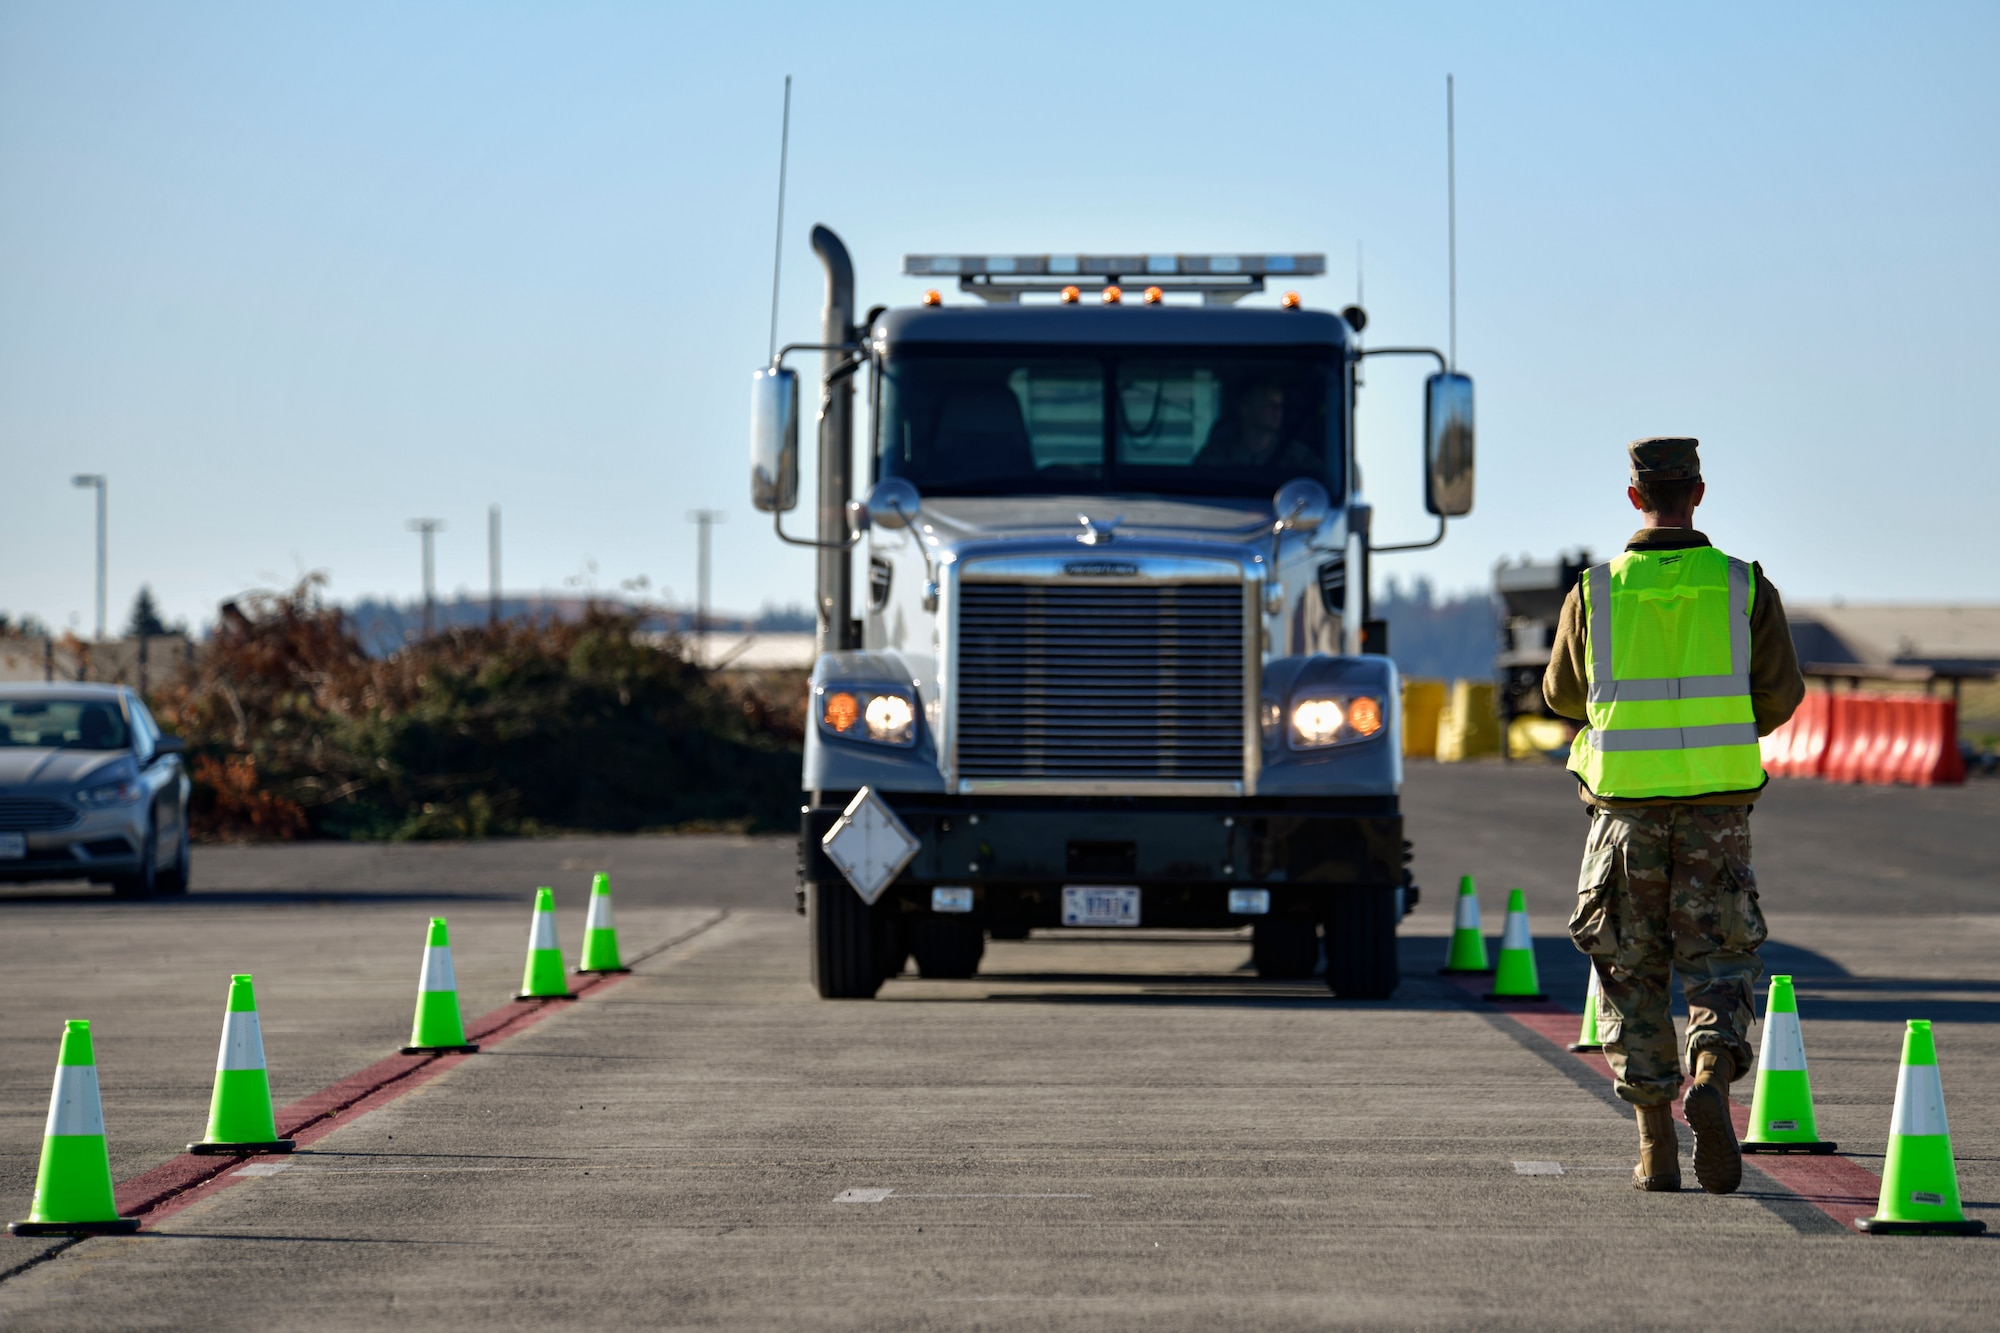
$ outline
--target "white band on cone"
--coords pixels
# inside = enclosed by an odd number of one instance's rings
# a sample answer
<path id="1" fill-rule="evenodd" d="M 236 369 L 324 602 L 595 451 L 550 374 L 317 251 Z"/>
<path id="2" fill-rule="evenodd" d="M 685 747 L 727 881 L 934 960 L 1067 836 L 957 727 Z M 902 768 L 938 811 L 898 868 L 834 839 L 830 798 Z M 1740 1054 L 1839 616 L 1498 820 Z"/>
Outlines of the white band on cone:
<path id="1" fill-rule="evenodd" d="M 1799 1020 L 1796 1012 L 1767 1013 L 1761 1043 L 1759 1060 L 1761 1069 L 1774 1072 L 1791 1071 L 1805 1071 L 1807 1067 Z"/>
<path id="2" fill-rule="evenodd" d="M 1478 929 L 1482 926 L 1478 899 L 1472 895 L 1461 895 L 1458 900 L 1454 926 L 1454 930 Z"/>
<path id="3" fill-rule="evenodd" d="M 96 1067 L 92 1066 L 58 1065 L 45 1130 L 45 1136 L 101 1136 L 105 1133 Z"/>
<path id="4" fill-rule="evenodd" d="M 1532 948 L 1532 944 L 1526 912 L 1508 912 L 1503 932 L 1501 950 L 1523 950 Z"/>
<path id="5" fill-rule="evenodd" d="M 1901 1066 L 1890 1131 L 1891 1137 L 1910 1135 L 1947 1135 L 1948 1130 L 1939 1069 L 1936 1064 Z"/>
<path id="6" fill-rule="evenodd" d="M 1594 999 L 1601 996 L 1601 979 L 1594 964 L 1590 966 L 1587 989 L 1587 997 Z"/>
<path id="7" fill-rule="evenodd" d="M 555 918 L 553 912 L 537 911 L 533 914 L 533 921 L 529 946 L 531 950 L 553 950 L 559 948 Z"/>
<path id="8" fill-rule="evenodd" d="M 262 1070 L 267 1068 L 258 1013 L 252 1012 L 226 1012 L 217 1065 L 217 1070 Z"/>
<path id="9" fill-rule="evenodd" d="M 427 947 L 420 980 L 420 990 L 428 992 L 456 990 L 455 981 L 449 946 Z"/>
<path id="10" fill-rule="evenodd" d="M 586 926 L 587 930 L 610 930 L 615 928 L 611 898 L 608 894 L 604 895 L 593 894 L 590 898 Z"/>

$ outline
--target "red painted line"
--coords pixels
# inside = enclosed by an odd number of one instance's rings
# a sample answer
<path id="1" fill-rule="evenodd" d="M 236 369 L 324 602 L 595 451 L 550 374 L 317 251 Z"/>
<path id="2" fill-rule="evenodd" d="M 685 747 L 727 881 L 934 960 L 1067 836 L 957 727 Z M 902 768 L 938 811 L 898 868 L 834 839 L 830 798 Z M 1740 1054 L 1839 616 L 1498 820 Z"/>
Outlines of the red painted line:
<path id="1" fill-rule="evenodd" d="M 466 1054 L 430 1055 L 393 1054 L 279 1110 L 275 1117 L 280 1137 L 293 1138 L 301 1148 L 323 1138 L 370 1111 L 397 1099 L 474 1056 Z M 222 1157 L 182 1154 L 116 1186 L 118 1214 L 154 1223 L 238 1182 L 234 1173 L 250 1162 L 284 1162 L 286 1154 Z M 514 1000 L 467 1023 L 467 1040 L 488 1048 L 532 1027 L 549 1013 L 574 1002 L 565 1001 Z M 609 988 L 626 973 L 572 978 L 572 990 L 580 996 Z"/>
<path id="2" fill-rule="evenodd" d="M 1818 1156 L 1799 1154 L 1746 1154 L 1746 1162 L 1841 1225 L 1849 1234 L 1862 1234 L 1854 1230 L 1855 1219 L 1875 1213 L 1882 1180 L 1859 1164 L 1837 1154 Z M 1581 1014 L 1546 1003 L 1483 1000 L 1489 979 L 1453 977 L 1453 981 L 1484 1007 L 1506 1016 L 1606 1078 L 1615 1077 L 1602 1053 L 1566 1051 L 1580 1030 Z M 1731 1113 L 1739 1139 L 1748 1133 L 1749 1107 L 1732 1098 Z M 1673 1107 L 1675 1119 L 1686 1124 L 1678 1101 Z"/>

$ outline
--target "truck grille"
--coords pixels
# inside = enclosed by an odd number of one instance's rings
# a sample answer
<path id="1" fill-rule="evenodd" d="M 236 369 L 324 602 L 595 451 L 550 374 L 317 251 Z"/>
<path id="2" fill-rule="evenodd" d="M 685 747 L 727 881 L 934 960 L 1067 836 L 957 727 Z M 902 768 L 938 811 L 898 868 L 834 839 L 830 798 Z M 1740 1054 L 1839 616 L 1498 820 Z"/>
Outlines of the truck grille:
<path id="1" fill-rule="evenodd" d="M 960 585 L 957 767 L 967 779 L 1241 780 L 1244 743 L 1244 595 L 1241 585 L 1080 585 L 966 582 Z"/>
<path id="2" fill-rule="evenodd" d="M 31 832 L 54 831 L 68 828 L 79 822 L 80 814 L 75 808 L 55 800 L 32 798 L 0 798 L 0 832 Z"/>

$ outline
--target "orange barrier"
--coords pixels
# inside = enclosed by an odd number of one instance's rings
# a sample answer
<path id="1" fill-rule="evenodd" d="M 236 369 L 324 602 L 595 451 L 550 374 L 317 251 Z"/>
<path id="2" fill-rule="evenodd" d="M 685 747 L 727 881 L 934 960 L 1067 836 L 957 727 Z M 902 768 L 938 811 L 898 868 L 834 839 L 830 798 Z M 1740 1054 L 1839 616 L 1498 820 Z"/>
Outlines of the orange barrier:
<path id="1" fill-rule="evenodd" d="M 1792 719 L 1761 741 L 1765 768 L 1773 776 L 1803 777 L 1818 776 L 1833 782 L 1925 786 L 1962 783 L 1966 777 L 1957 739 L 1956 701 L 1912 695 L 1850 693 L 1808 693 Z"/>

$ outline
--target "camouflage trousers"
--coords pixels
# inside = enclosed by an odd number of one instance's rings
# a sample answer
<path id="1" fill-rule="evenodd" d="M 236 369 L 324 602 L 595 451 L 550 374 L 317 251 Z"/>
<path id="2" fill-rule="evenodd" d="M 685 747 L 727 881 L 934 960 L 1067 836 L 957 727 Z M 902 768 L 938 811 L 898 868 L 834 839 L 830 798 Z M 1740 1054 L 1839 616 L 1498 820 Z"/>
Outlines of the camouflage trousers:
<path id="1" fill-rule="evenodd" d="M 1576 947 L 1588 956 L 1601 982 L 1599 1030 L 1620 1098 L 1641 1107 L 1671 1102 L 1682 1083 L 1682 1067 L 1670 1005 L 1671 975 L 1680 974 L 1689 1013 L 1686 1046 L 1689 1065 L 1704 1048 L 1728 1052 L 1740 1079 L 1754 1059 L 1748 1038 L 1762 966 L 1756 952 L 1767 937 L 1751 863 L 1747 806 L 1655 805 L 1594 809 L 1569 930 Z"/>

